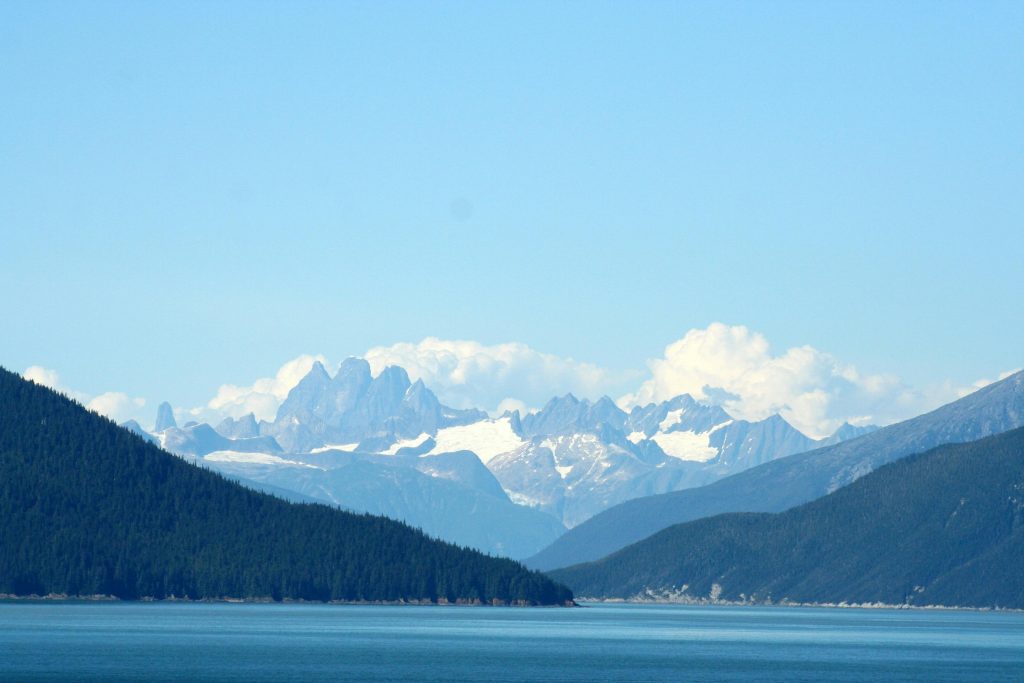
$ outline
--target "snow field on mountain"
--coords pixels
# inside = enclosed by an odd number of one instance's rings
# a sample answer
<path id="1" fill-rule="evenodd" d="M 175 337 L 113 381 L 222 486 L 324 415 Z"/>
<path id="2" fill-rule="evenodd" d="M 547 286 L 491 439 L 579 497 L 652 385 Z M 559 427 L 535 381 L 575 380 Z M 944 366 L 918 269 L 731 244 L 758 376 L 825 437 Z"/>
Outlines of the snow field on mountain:
<path id="1" fill-rule="evenodd" d="M 430 453 L 440 453 L 467 450 L 474 452 L 484 464 L 497 455 L 515 450 L 525 443 L 512 429 L 510 417 L 502 417 L 494 420 L 483 420 L 472 424 L 447 428 L 439 430 L 435 439 L 437 445 Z"/>

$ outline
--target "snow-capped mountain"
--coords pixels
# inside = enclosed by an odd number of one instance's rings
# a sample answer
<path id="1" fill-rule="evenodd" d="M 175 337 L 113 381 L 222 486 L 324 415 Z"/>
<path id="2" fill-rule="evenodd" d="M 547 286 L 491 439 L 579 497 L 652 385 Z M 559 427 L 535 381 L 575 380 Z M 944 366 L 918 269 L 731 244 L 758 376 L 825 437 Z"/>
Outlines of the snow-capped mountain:
<path id="1" fill-rule="evenodd" d="M 476 410 L 457 410 L 442 405 L 433 393 L 420 380 L 412 384 L 405 370 L 396 366 L 387 367 L 375 378 L 371 377 L 370 365 L 363 359 L 351 358 L 342 363 L 335 377 L 331 378 L 321 363 L 317 362 L 303 379 L 291 390 L 272 423 L 260 423 L 260 434 L 274 436 L 288 452 L 305 452 L 330 444 L 357 444 L 367 441 L 367 450 L 376 450 L 382 445 L 423 433 L 434 433 L 440 428 L 474 422 L 486 418 L 486 414 Z"/>
<path id="2" fill-rule="evenodd" d="M 569 394 L 551 399 L 542 410 L 523 416 L 513 411 L 495 419 L 478 410 L 459 410 L 444 406 L 422 381 L 411 382 L 405 370 L 393 365 L 374 377 L 366 360 L 349 358 L 332 377 L 319 362 L 291 389 L 272 422 L 257 422 L 253 415 L 222 420 L 215 429 L 207 424 L 176 425 L 170 405 L 161 404 L 153 437 L 169 450 L 255 486 L 405 520 L 445 539 L 518 558 L 537 551 L 559 534 L 607 508 L 630 499 L 702 485 L 753 466 L 819 445 L 775 415 L 758 422 L 735 420 L 720 407 L 701 403 L 687 395 L 623 412 L 608 396 L 593 402 Z M 858 428 L 844 427 L 832 439 L 856 435 Z"/>
<path id="3" fill-rule="evenodd" d="M 529 567 L 546 570 L 597 560 L 673 525 L 722 514 L 741 512 L 780 512 L 834 492 L 886 464 L 915 453 L 922 453 L 943 444 L 963 443 L 1024 426 L 1024 370 L 993 383 L 926 414 L 876 430 L 858 437 L 782 459 L 775 459 L 710 485 L 637 499 L 610 509 L 574 528 L 554 544 L 529 560 Z M 852 430 L 841 428 L 835 436 L 839 438 Z"/>
<path id="4" fill-rule="evenodd" d="M 702 485 L 766 461 L 810 449 L 817 444 L 776 415 L 759 422 L 735 421 L 720 407 L 701 404 L 686 394 L 662 403 L 638 407 L 627 414 L 606 397 L 594 402 L 568 395 L 552 399 L 541 411 L 519 419 L 518 413 L 440 430 L 395 442 L 383 453 L 412 452 L 423 456 L 463 449 L 475 452 L 490 469 L 513 501 L 551 513 L 570 528 L 608 507 L 633 498 Z"/>

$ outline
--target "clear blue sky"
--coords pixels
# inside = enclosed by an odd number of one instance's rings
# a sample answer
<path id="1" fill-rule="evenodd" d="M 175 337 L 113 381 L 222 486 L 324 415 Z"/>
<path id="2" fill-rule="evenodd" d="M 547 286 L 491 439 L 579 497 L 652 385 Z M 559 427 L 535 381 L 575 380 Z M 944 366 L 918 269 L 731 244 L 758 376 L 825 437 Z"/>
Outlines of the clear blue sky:
<path id="1" fill-rule="evenodd" d="M 870 372 L 891 372 L 917 383 L 946 379 L 967 382 L 1021 365 L 1024 320 L 1024 2 L 629 3 L 13 2 L 0 3 L 0 318 L 0 363 L 17 371 L 35 363 L 57 369 L 74 388 L 200 402 L 221 382 L 246 383 L 304 351 L 341 358 L 376 345 L 435 337 L 524 342 L 540 350 L 618 369 L 639 368 L 687 330 L 719 320 L 761 331 L 780 349 L 808 343 Z"/>

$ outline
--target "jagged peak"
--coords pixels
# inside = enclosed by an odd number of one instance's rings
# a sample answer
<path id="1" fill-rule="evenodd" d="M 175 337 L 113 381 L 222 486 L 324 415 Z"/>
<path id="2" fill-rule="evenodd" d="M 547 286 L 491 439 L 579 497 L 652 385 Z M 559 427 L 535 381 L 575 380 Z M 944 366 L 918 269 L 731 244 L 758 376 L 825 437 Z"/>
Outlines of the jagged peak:
<path id="1" fill-rule="evenodd" d="M 405 392 L 405 398 L 410 399 L 416 399 L 430 397 L 436 400 L 436 397 L 430 389 L 426 387 L 426 386 L 422 379 L 418 379 L 413 384 L 409 385 Z"/>
<path id="2" fill-rule="evenodd" d="M 863 436 L 878 430 L 879 426 L 870 424 L 866 425 L 855 425 L 848 421 L 845 421 L 828 436 L 821 441 L 826 442 L 831 442 L 836 443 Z"/>
<path id="3" fill-rule="evenodd" d="M 783 425 L 795 429 L 780 413 L 776 412 L 759 422 L 772 425 Z"/>
<path id="4" fill-rule="evenodd" d="M 300 384 L 307 381 L 328 381 L 331 379 L 330 375 L 321 361 L 315 360 L 310 369 L 300 382 Z"/>
<path id="5" fill-rule="evenodd" d="M 402 367 L 398 365 L 388 365 L 377 376 L 374 380 L 382 380 L 386 381 L 393 380 L 397 380 L 404 384 L 410 384 L 410 380 L 407 371 Z"/>
<path id="6" fill-rule="evenodd" d="M 368 361 L 362 358 L 350 356 L 341 363 L 335 376 L 335 381 L 343 381 L 352 377 L 363 377 L 368 380 L 371 375 L 371 370 Z"/>
<path id="7" fill-rule="evenodd" d="M 160 432 L 168 428 L 177 426 L 172 407 L 166 400 L 158 406 L 154 431 Z"/>
<path id="8" fill-rule="evenodd" d="M 704 403 L 695 399 L 690 393 L 682 393 L 663 401 L 656 402 L 652 401 L 642 405 L 635 405 L 630 409 L 629 414 L 644 412 L 654 410 L 664 406 L 671 408 L 676 406 L 676 404 L 695 405 L 705 405 L 709 407 L 720 407 Z"/>
<path id="9" fill-rule="evenodd" d="M 690 393 L 683 393 L 673 397 L 664 403 L 668 405 L 688 407 L 699 404 L 706 405 L 710 404 L 703 404 L 695 398 Z"/>
<path id="10" fill-rule="evenodd" d="M 550 399 L 545 406 L 544 410 L 557 405 L 566 404 L 577 405 L 581 402 L 571 391 L 561 396 L 556 396 Z"/>

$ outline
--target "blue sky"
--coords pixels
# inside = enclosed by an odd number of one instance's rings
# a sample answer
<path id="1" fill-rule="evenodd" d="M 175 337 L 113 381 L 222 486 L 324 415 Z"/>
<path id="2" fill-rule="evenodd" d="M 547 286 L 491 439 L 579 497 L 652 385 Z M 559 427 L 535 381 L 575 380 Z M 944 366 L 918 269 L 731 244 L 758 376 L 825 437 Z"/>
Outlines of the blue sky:
<path id="1" fill-rule="evenodd" d="M 775 355 L 806 344 L 868 374 L 894 375 L 915 388 L 946 382 L 959 386 L 1020 366 L 1024 323 L 1024 6 L 1020 3 L 4 3 L 0 7 L 0 229 L 2 237 L 0 364 L 20 371 L 33 364 L 56 369 L 65 384 L 92 395 L 111 390 L 182 405 L 199 405 L 223 383 L 248 384 L 303 352 L 336 359 L 422 338 L 520 343 L 546 354 L 592 364 L 638 383 L 667 345 L 718 320 L 765 335 Z"/>

